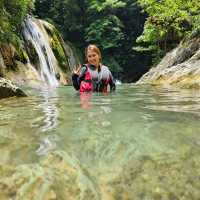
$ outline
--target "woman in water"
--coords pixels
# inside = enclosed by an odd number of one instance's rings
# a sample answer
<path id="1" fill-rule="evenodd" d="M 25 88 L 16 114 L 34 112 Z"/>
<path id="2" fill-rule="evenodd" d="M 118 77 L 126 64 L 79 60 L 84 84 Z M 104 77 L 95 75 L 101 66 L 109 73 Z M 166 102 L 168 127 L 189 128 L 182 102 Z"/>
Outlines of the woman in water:
<path id="1" fill-rule="evenodd" d="M 77 70 L 74 70 L 73 74 L 72 75 L 72 79 L 73 85 L 75 89 L 80 91 L 81 92 L 92 92 L 90 91 L 97 92 L 106 92 L 115 90 L 115 83 L 112 75 L 110 71 L 107 66 L 106 66 L 101 63 L 102 59 L 100 50 L 99 49 L 96 45 L 92 44 L 91 44 L 85 49 L 85 53 L 86 61 L 87 63 L 82 66 L 79 66 Z"/>

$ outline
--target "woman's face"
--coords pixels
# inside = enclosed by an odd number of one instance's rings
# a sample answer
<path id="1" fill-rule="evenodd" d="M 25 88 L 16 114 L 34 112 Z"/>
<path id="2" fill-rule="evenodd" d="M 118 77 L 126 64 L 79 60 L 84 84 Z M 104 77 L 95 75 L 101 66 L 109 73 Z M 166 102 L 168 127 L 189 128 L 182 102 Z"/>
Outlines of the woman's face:
<path id="1" fill-rule="evenodd" d="M 96 66 L 94 67 L 98 67 L 100 62 L 100 57 L 96 52 L 92 50 L 88 50 L 87 53 L 87 59 L 90 64 Z"/>

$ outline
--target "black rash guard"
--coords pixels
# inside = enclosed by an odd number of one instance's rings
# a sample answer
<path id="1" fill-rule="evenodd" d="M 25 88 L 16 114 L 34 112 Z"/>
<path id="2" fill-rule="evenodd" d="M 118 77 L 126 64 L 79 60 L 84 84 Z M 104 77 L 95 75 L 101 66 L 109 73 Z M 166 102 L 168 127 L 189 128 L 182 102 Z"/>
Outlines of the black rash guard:
<path id="1" fill-rule="evenodd" d="M 114 79 L 110 71 L 107 66 L 102 65 L 102 66 L 97 69 L 95 66 L 91 65 L 86 65 L 89 67 L 86 67 L 84 64 L 80 71 L 80 73 L 79 75 L 75 74 L 72 75 L 72 79 L 73 85 L 76 90 L 79 90 L 80 88 L 80 84 L 82 80 L 84 80 L 87 69 L 88 68 L 89 71 L 91 75 L 93 86 L 95 92 L 102 92 L 105 87 L 105 85 L 109 85 L 107 87 L 108 91 L 114 91 L 115 89 L 116 88 Z M 108 88 L 109 87 L 111 88 Z"/>

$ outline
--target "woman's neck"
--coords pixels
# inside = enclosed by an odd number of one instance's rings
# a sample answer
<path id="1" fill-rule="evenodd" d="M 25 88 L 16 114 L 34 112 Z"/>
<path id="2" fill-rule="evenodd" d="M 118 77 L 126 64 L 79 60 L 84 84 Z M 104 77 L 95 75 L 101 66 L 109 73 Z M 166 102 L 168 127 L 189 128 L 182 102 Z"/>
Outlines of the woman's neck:
<path id="1" fill-rule="evenodd" d="M 96 69 L 101 69 L 102 64 L 100 63 L 97 65 L 93 65 L 89 63 L 88 62 L 89 65 L 94 67 Z"/>

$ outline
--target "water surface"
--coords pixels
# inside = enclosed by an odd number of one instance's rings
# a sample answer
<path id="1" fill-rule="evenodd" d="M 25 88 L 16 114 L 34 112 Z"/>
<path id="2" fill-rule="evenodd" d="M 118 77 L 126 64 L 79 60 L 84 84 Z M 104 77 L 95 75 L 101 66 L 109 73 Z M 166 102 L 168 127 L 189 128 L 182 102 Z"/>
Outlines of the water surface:
<path id="1" fill-rule="evenodd" d="M 1 199 L 8 199 L 12 197 L 18 199 L 124 199 L 198 199 L 200 195 L 200 127 L 199 123 L 200 95 L 198 91 L 128 85 L 120 85 L 115 93 L 107 94 L 85 94 L 81 96 L 74 91 L 72 87 L 62 87 L 55 89 L 34 90 L 26 89 L 30 96 L 25 98 L 12 98 L 0 100 L 0 171 L 2 175 L 0 179 L 0 186 L 3 185 L 0 194 Z M 19 185 L 15 182 L 22 179 Z"/>

